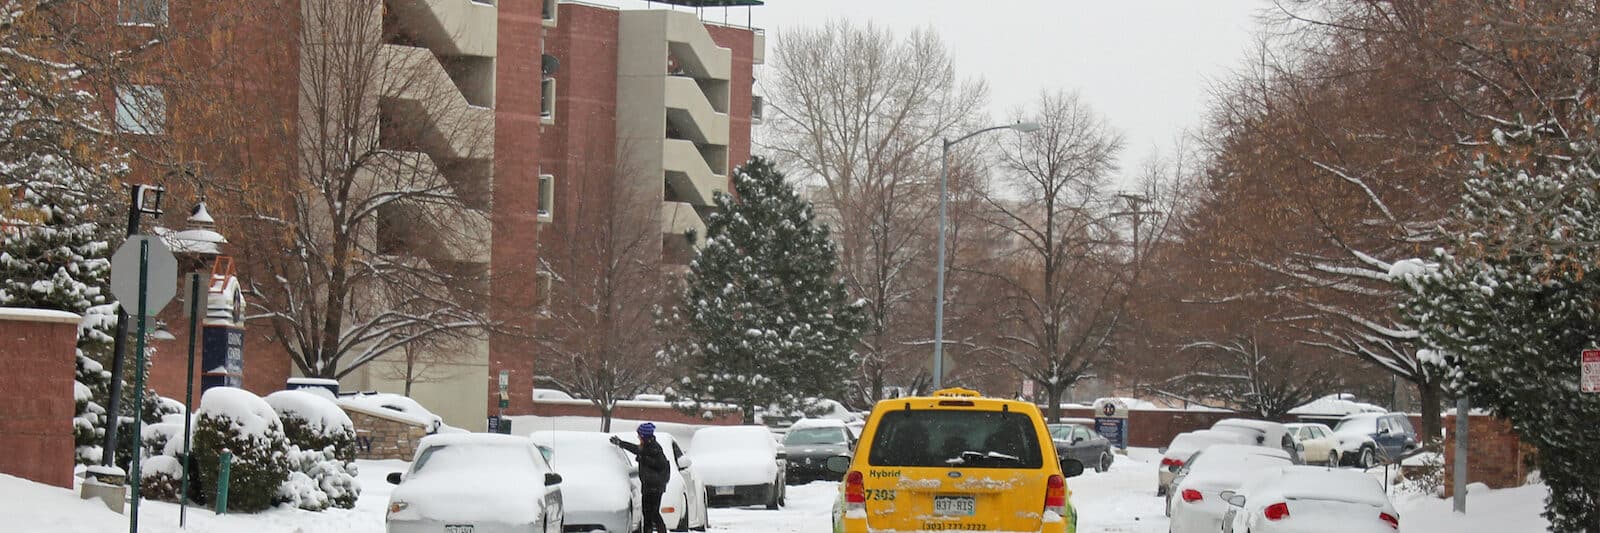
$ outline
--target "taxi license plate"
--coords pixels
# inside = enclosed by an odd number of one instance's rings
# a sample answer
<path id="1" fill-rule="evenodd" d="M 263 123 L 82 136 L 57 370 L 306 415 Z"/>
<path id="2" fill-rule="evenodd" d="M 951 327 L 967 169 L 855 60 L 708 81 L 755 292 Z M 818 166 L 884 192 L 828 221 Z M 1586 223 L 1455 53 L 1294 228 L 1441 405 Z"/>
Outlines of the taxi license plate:
<path id="1" fill-rule="evenodd" d="M 733 495 L 736 491 L 736 487 L 732 486 L 716 486 L 715 489 L 715 495 Z"/>
<path id="2" fill-rule="evenodd" d="M 444 525 L 444 533 L 473 533 L 474 526 L 469 524 L 470 525 Z"/>
<path id="3" fill-rule="evenodd" d="M 934 496 L 934 511 L 935 515 L 944 516 L 971 516 L 975 515 L 975 498 L 972 496 Z"/>

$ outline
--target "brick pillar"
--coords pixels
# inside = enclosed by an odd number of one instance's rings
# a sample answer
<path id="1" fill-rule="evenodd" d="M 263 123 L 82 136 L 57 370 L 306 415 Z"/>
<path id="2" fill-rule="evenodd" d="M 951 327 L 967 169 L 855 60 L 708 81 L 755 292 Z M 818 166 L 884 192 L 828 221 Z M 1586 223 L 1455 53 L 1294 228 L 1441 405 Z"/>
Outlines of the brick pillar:
<path id="1" fill-rule="evenodd" d="M 73 486 L 74 448 L 73 435 L 75 352 L 79 316 L 73 313 L 19 308 L 0 308 L 0 367 L 6 370 L 0 373 L 0 451 L 0 472 L 43 483 L 69 488 Z"/>
<path id="2" fill-rule="evenodd" d="M 1521 486 L 1529 473 L 1523 462 L 1532 449 L 1523 445 L 1506 420 L 1490 416 L 1470 416 L 1468 423 L 1468 483 L 1482 482 L 1492 488 L 1504 488 Z M 1452 496 L 1457 432 L 1455 415 L 1443 416 L 1443 422 L 1447 431 L 1444 444 L 1445 454 L 1445 496 Z"/>

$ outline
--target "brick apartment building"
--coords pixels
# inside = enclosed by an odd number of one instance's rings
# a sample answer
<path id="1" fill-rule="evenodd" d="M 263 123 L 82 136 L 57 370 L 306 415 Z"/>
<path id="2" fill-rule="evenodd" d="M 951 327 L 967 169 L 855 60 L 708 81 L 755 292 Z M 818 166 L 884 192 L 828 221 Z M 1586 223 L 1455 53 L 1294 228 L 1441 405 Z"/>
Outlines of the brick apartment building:
<path id="1" fill-rule="evenodd" d="M 760 29 L 702 21 L 695 11 L 712 5 L 746 10 L 762 2 L 750 0 L 670 0 L 639 10 L 556 0 L 383 0 L 357 24 L 370 24 L 384 63 L 404 67 L 403 83 L 385 82 L 384 90 L 354 111 L 376 114 L 380 139 L 392 129 L 417 133 L 420 140 L 406 145 L 417 168 L 432 169 L 460 199 L 464 210 L 408 209 L 380 219 L 374 240 L 402 230 L 393 253 L 411 254 L 433 263 L 487 271 L 488 312 L 496 320 L 528 332 L 538 326 L 538 302 L 557 280 L 543 267 L 569 251 L 568 243 L 585 238 L 578 224 L 586 214 L 583 181 L 624 166 L 635 187 L 650 194 L 647 220 L 661 232 L 659 255 L 667 264 L 682 263 L 689 253 L 685 232 L 701 235 L 714 192 L 730 190 L 729 172 L 750 157 L 751 120 L 759 120 L 759 99 L 752 94 L 755 67 L 764 61 L 765 38 Z M 107 92 L 155 98 L 158 105 L 131 109 L 117 101 L 118 124 L 139 134 L 180 138 L 186 155 L 216 174 L 245 158 L 253 171 L 236 177 L 242 183 L 269 183 L 306 165 L 297 146 L 316 134 L 316 117 L 308 108 L 308 76 L 325 76 L 315 58 L 344 46 L 335 39 L 310 44 L 283 36 L 318 35 L 302 26 L 329 23 L 311 12 L 336 0 L 299 0 L 231 5 L 185 0 L 101 0 L 119 20 L 104 25 L 124 43 L 137 41 L 152 27 L 203 25 L 227 11 L 274 12 L 222 39 L 201 30 L 191 45 L 146 69 L 212 67 L 215 79 L 202 80 L 197 90 L 227 90 L 273 104 L 238 128 L 284 127 L 291 132 L 275 141 L 243 131 L 228 142 L 219 141 L 206 112 L 178 89 L 140 82 L 137 74 L 121 78 Z M 510 413 L 526 412 L 540 361 L 537 347 L 525 338 L 498 334 L 458 349 L 446 379 L 413 385 L 412 396 L 456 426 L 481 430 L 499 398 L 496 382 L 502 371 L 509 373 Z M 265 339 L 266 324 L 247 323 L 243 386 L 263 394 L 279 389 L 296 371 L 279 343 Z M 176 340 L 156 342 L 151 384 L 164 396 L 182 396 L 184 330 L 171 326 Z M 341 379 L 342 389 L 399 392 L 404 385 L 383 371 L 381 358 Z M 472 238 L 452 241 L 430 238 L 433 231 L 462 232 Z M 250 59 L 228 68 L 216 56 L 248 53 Z M 176 304 L 162 316 L 169 325 L 184 324 Z M 170 215 L 161 223 L 178 228 L 183 217 Z M 426 87 L 450 87 L 443 97 Z M 172 200 L 169 212 L 188 208 Z M 135 178 L 157 172 L 141 168 Z M 219 221 L 229 216 L 213 206 Z"/>

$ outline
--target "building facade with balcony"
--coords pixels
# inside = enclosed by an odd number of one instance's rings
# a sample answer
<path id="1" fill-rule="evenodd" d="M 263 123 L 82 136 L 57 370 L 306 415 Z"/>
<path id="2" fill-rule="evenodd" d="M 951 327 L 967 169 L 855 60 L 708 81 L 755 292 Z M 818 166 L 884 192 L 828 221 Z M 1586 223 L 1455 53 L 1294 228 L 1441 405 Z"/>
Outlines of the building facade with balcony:
<path id="1" fill-rule="evenodd" d="M 238 81 L 242 87 L 270 86 L 274 101 L 297 102 L 260 121 L 284 125 L 301 146 L 317 144 L 339 115 L 372 118 L 371 138 L 396 155 L 392 167 L 366 171 L 362 187 L 427 187 L 455 200 L 447 203 L 403 202 L 384 208 L 368 238 L 374 249 L 424 266 L 486 273 L 488 300 L 480 303 L 509 333 L 451 346 L 456 355 L 430 379 L 411 387 L 412 396 L 455 426 L 482 431 L 487 416 L 501 412 L 498 381 L 503 372 L 508 378 L 508 414 L 527 414 L 535 375 L 542 373 L 539 349 L 528 337 L 539 327 L 540 303 L 560 279 L 545 268 L 586 238 L 583 222 L 595 203 L 583 183 L 619 173 L 649 201 L 638 205 L 649 227 L 658 230 L 661 262 L 682 265 L 693 251 L 684 234 L 701 235 L 714 193 L 730 190 L 730 172 L 750 156 L 754 69 L 764 61 L 764 34 L 758 28 L 704 21 L 695 10 L 760 5 L 754 0 L 680 0 L 655 3 L 656 9 L 628 10 L 603 5 L 552 0 L 384 0 L 372 2 L 370 11 L 332 18 L 317 10 L 350 0 L 299 0 L 298 17 L 292 5 L 258 27 L 263 36 L 344 35 L 316 42 L 283 42 L 267 63 L 237 71 L 217 70 L 217 85 Z M 333 113 L 313 102 L 319 87 L 338 87 L 324 59 L 356 49 L 373 50 L 377 90 Z M 296 371 L 279 344 L 264 340 L 266 325 L 247 333 L 245 386 L 263 394 L 276 390 Z M 212 9 L 253 10 L 247 6 L 211 8 L 164 0 L 103 0 L 110 15 L 133 3 L 138 24 L 117 23 L 126 32 L 204 20 Z M 343 376 L 341 389 L 401 392 L 406 386 L 393 370 L 408 353 L 401 349 Z M 168 88 L 158 110 L 129 111 L 157 124 L 134 124 L 148 133 L 183 135 L 185 95 Z M 306 169 L 304 150 L 286 143 L 256 143 L 262 151 L 289 155 L 284 167 Z M 224 160 L 231 156 L 194 148 L 191 158 Z M 157 362 L 152 373 L 183 372 L 182 366 Z M 197 35 L 202 65 L 207 41 L 220 42 L 215 36 Z M 160 383 L 182 383 L 177 375 L 154 379 Z"/>

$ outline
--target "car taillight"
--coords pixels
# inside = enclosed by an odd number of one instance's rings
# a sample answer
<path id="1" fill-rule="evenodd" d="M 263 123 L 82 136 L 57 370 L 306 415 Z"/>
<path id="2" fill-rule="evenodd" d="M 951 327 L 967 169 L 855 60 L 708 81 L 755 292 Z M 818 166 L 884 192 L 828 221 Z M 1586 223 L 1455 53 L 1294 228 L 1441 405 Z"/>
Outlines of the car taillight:
<path id="1" fill-rule="evenodd" d="M 1275 521 L 1289 517 L 1289 510 L 1286 503 L 1281 502 L 1267 506 L 1263 511 L 1265 518 Z"/>
<path id="2" fill-rule="evenodd" d="M 671 514 L 676 512 L 675 507 L 662 507 L 660 512 L 662 513 Z"/>
<path id="3" fill-rule="evenodd" d="M 1391 528 L 1398 529 L 1398 517 L 1394 515 L 1387 513 L 1380 513 L 1380 518 L 1385 522 L 1391 526 Z"/>
<path id="4" fill-rule="evenodd" d="M 1065 508 L 1067 496 L 1065 477 L 1058 475 L 1052 475 L 1048 478 L 1047 485 L 1047 491 L 1045 497 L 1045 512 L 1053 512 L 1061 516 L 1065 516 L 1066 512 Z"/>
<path id="5" fill-rule="evenodd" d="M 1186 502 L 1194 503 L 1194 502 L 1203 500 L 1203 496 L 1198 490 L 1192 489 L 1184 489 L 1181 493 L 1181 498 Z"/>
<path id="6" fill-rule="evenodd" d="M 847 510 L 864 510 L 866 501 L 864 485 L 864 477 L 860 471 L 851 471 L 846 475 L 845 490 L 845 494 L 847 506 Z"/>

